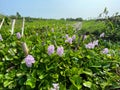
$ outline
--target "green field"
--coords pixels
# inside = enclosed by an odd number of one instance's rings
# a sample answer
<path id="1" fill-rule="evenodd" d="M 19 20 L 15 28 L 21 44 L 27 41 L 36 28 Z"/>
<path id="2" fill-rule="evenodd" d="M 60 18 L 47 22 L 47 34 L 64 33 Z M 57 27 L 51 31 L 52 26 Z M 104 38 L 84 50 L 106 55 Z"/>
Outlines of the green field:
<path id="1" fill-rule="evenodd" d="M 12 19 L 8 17 L 4 22 L 2 27 L 0 30 L 0 34 L 2 38 L 0 41 L 0 90 L 52 90 L 54 83 L 58 84 L 59 90 L 120 90 L 120 26 L 118 18 L 113 21 L 108 19 L 102 20 L 84 20 L 80 22 L 76 21 L 61 20 L 49 19 L 25 19 L 24 34 L 23 36 L 18 38 L 16 35 L 19 31 L 21 35 L 22 19 L 16 19 L 14 30 L 14 34 L 11 35 L 11 30 L 12 22 L 11 24 Z M 57 49 L 63 46 L 63 51 Z M 51 44 L 54 48 L 48 49 Z M 30 54 L 33 58 L 27 58 Z M 100 36 L 103 32 L 106 35 Z M 0 16 L 1 21 L 4 16 Z M 22 45 L 26 43 L 27 47 Z M 56 90 L 58 89 L 53 89 Z"/>

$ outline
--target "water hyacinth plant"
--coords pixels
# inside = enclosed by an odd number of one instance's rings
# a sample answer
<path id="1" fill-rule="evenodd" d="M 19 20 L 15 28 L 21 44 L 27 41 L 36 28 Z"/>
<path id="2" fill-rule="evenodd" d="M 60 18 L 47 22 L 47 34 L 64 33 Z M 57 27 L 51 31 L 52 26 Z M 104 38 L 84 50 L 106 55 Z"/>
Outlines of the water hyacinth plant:
<path id="1" fill-rule="evenodd" d="M 19 40 L 21 37 L 21 36 L 20 32 L 17 32 L 16 35 Z"/>
<path id="2" fill-rule="evenodd" d="M 76 38 L 76 35 L 73 35 L 72 38 L 73 42 Z"/>
<path id="3" fill-rule="evenodd" d="M 25 59 L 26 66 L 28 67 L 32 67 L 32 64 L 35 63 L 34 57 L 31 55 L 27 55 Z"/>
<path id="4" fill-rule="evenodd" d="M 54 49 L 55 49 L 54 45 L 50 45 L 49 47 L 48 45 L 48 55 L 50 55 L 54 53 Z"/>
<path id="5" fill-rule="evenodd" d="M 95 45 L 91 42 L 85 45 L 85 47 L 89 49 L 93 49 Z"/>
<path id="6" fill-rule="evenodd" d="M 74 35 L 71 37 L 70 38 L 68 34 L 67 33 L 65 37 L 66 37 L 65 43 L 66 42 L 70 44 L 72 44 L 72 42 L 76 39 L 76 35 Z"/>
<path id="7" fill-rule="evenodd" d="M 66 40 L 69 36 L 68 33 L 67 35 L 66 33 Z"/>
<path id="8" fill-rule="evenodd" d="M 64 41 L 67 42 L 70 44 L 72 44 L 73 39 L 70 37 L 69 37 Z"/>
<path id="9" fill-rule="evenodd" d="M 94 41 L 89 43 L 84 46 L 89 49 L 93 49 L 94 47 L 98 45 L 98 40 L 96 40 Z"/>
<path id="10" fill-rule="evenodd" d="M 96 46 L 98 46 L 98 40 L 94 40 L 96 41 L 93 41 L 93 45 Z"/>
<path id="11" fill-rule="evenodd" d="M 111 33 L 111 31 L 114 32 L 110 27 L 106 28 L 108 24 L 104 23 L 104 20 L 100 21 L 96 21 L 92 20 L 92 21 L 87 20 L 83 21 L 82 28 L 75 32 L 73 25 L 75 22 L 64 20 L 56 20 L 32 19 L 26 18 L 25 27 L 25 31 L 23 37 L 19 40 L 15 39 L 18 38 L 17 35 L 9 35 L 11 34 L 8 30 L 10 29 L 10 25 L 7 25 L 5 21 L 0 31 L 1 37 L 5 40 L 0 42 L 0 90 L 119 90 L 120 88 L 120 57 L 120 43 L 116 39 L 116 42 L 109 40 L 110 33 L 107 32 L 109 28 Z M 22 25 L 22 19 L 16 19 L 15 27 L 16 33 Z M 100 35 L 102 31 L 106 32 L 104 36 L 107 38 L 101 39 L 99 35 Z M 54 33 L 50 30 L 54 27 Z M 66 23 L 68 26 L 66 31 Z M 82 39 L 86 37 L 87 34 L 87 39 Z M 120 30 L 118 28 L 116 32 Z M 21 30 L 20 33 L 22 35 Z M 28 51 L 29 48 L 29 53 Z"/>
<path id="12" fill-rule="evenodd" d="M 57 54 L 61 57 L 63 55 L 64 51 L 63 47 L 61 46 L 57 48 Z"/>
<path id="13" fill-rule="evenodd" d="M 109 49 L 108 48 L 104 48 L 102 51 L 103 54 L 108 54 L 109 53 Z"/>

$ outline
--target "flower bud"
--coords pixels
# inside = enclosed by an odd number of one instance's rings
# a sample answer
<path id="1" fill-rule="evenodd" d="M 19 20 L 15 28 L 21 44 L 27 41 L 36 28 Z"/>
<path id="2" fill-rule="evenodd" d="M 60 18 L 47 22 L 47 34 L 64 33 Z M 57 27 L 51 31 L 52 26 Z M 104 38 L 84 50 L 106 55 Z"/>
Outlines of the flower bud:
<path id="1" fill-rule="evenodd" d="M 27 46 L 25 42 L 22 43 L 22 48 L 25 55 L 26 57 L 28 54 L 28 50 Z"/>

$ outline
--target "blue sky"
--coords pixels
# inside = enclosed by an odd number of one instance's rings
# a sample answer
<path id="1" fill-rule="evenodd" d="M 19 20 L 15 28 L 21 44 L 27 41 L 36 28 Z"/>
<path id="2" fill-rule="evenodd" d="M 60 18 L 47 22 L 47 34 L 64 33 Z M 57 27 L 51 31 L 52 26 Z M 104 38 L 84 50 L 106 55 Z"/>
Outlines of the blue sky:
<path id="1" fill-rule="evenodd" d="M 102 13 L 105 7 L 107 7 L 109 12 L 109 15 L 112 15 L 117 12 L 120 12 L 120 0 L 0 0 L 0 13 L 7 15 L 15 15 L 17 11 L 18 12 L 23 16 L 39 17 L 46 18 L 66 18 L 73 17 L 71 18 L 81 17 L 86 19 L 90 17 L 93 18 L 97 17 L 100 13 Z"/>

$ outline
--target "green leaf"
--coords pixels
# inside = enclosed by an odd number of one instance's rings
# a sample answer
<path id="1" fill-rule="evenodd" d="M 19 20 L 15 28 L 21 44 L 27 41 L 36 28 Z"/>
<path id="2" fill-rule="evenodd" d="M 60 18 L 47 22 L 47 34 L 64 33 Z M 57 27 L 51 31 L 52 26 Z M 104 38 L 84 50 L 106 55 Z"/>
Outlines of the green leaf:
<path id="1" fill-rule="evenodd" d="M 73 85 L 71 85 L 69 89 L 70 90 L 79 90 Z"/>
<path id="2" fill-rule="evenodd" d="M 118 89 L 119 90 L 120 89 L 120 85 L 114 85 L 114 86 L 110 88 L 113 90 L 117 90 Z"/>
<path id="3" fill-rule="evenodd" d="M 39 75 L 39 79 L 43 79 L 49 74 L 44 73 L 42 70 L 38 70 L 37 73 Z"/>
<path id="4" fill-rule="evenodd" d="M 11 79 L 12 80 L 13 79 L 11 75 L 8 73 L 5 74 L 5 79 Z"/>
<path id="5" fill-rule="evenodd" d="M 8 88 L 13 90 L 13 88 L 15 88 L 17 83 L 15 81 L 9 85 Z"/>
<path id="6" fill-rule="evenodd" d="M 91 76 L 93 76 L 92 71 L 83 71 L 84 74 Z"/>
<path id="7" fill-rule="evenodd" d="M 70 78 L 70 80 L 75 87 L 77 87 L 78 90 L 82 88 L 81 84 L 82 82 L 82 78 L 78 75 L 74 75 L 74 76 Z"/>
<path id="8" fill-rule="evenodd" d="M 0 74 L 0 80 L 3 79 L 4 75 L 2 74 Z"/>
<path id="9" fill-rule="evenodd" d="M 45 78 L 47 75 L 46 73 L 46 75 L 42 74 L 38 77 L 41 79 Z"/>
<path id="10" fill-rule="evenodd" d="M 0 62 L 0 66 L 4 65 L 3 64 L 3 62 Z"/>
<path id="11" fill-rule="evenodd" d="M 109 86 L 109 83 L 108 82 L 104 82 L 100 84 L 102 89 L 103 90 L 104 90 L 106 86 Z"/>
<path id="12" fill-rule="evenodd" d="M 26 85 L 31 86 L 29 87 L 34 88 L 36 83 L 36 78 L 29 76 L 28 77 L 26 83 Z"/>
<path id="13" fill-rule="evenodd" d="M 59 90 L 66 90 L 66 87 L 62 84 L 60 84 L 60 86 Z"/>
<path id="14" fill-rule="evenodd" d="M 89 55 L 85 56 L 89 59 L 91 59 L 91 56 Z"/>
<path id="15" fill-rule="evenodd" d="M 19 72 L 15 75 L 18 77 L 20 77 L 24 75 L 24 72 Z"/>
<path id="16" fill-rule="evenodd" d="M 78 68 L 74 67 L 71 69 L 71 74 L 78 74 Z"/>
<path id="17" fill-rule="evenodd" d="M 93 65 L 95 66 L 91 66 L 89 67 L 97 68 L 101 68 L 102 66 L 101 65 L 97 66 Z"/>
<path id="18" fill-rule="evenodd" d="M 83 73 L 83 68 L 80 68 L 78 71 L 78 73 L 79 75 Z"/>
<path id="19" fill-rule="evenodd" d="M 78 58 L 82 59 L 83 57 L 80 55 L 78 55 Z"/>
<path id="20" fill-rule="evenodd" d="M 71 58 L 76 61 L 80 60 L 79 59 L 75 57 Z"/>
<path id="21" fill-rule="evenodd" d="M 13 84 L 13 81 L 9 81 L 7 79 L 4 83 L 4 87 L 6 87 L 10 85 L 12 82 Z"/>
<path id="22" fill-rule="evenodd" d="M 83 83 L 84 86 L 90 88 L 91 88 L 92 84 L 91 82 L 87 81 Z"/>
<path id="23" fill-rule="evenodd" d="M 18 79 L 18 84 L 22 86 L 23 86 L 25 81 L 26 81 L 26 78 L 22 77 Z"/>

